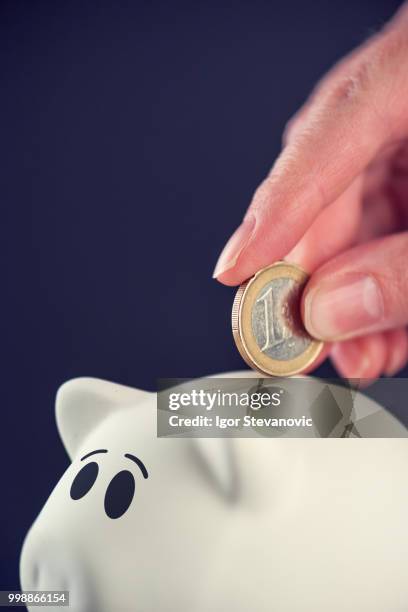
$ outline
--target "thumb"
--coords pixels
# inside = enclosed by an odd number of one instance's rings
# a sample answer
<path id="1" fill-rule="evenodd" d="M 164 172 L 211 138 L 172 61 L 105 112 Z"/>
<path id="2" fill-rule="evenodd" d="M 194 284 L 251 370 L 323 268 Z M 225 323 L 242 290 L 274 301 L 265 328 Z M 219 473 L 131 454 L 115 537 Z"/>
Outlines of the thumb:
<path id="1" fill-rule="evenodd" d="M 406 264 L 408 260 L 408 231 L 370 242 L 352 249 L 333 259 L 315 272 L 306 287 L 303 298 L 303 316 L 305 325 L 311 335 L 324 340 L 342 340 L 371 333 L 404 326 L 408 324 L 408 269 Z"/>

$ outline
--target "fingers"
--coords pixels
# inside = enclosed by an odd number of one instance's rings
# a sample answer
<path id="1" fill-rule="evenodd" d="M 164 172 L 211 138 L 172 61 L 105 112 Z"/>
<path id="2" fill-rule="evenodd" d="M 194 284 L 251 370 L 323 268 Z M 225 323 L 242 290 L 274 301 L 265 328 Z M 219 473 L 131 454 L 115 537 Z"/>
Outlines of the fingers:
<path id="1" fill-rule="evenodd" d="M 373 39 L 350 63 L 349 69 L 328 78 L 321 92 L 315 95 L 304 120 L 297 123 L 287 145 L 282 152 L 269 175 L 256 191 L 243 223 L 225 248 L 217 264 L 214 276 L 227 285 L 238 284 L 261 268 L 286 255 L 305 233 L 322 209 L 339 197 L 385 145 L 408 132 L 408 110 L 405 103 L 408 95 L 408 44 L 407 28 L 393 28 Z"/>
<path id="2" fill-rule="evenodd" d="M 354 181 L 336 201 L 324 209 L 310 227 L 305 234 L 285 258 L 286 261 L 299 265 L 306 271 L 310 273 L 341 252 L 351 247 L 355 242 L 360 229 L 361 212 L 362 206 L 361 195 L 362 177 L 357 177 Z"/>
<path id="3" fill-rule="evenodd" d="M 380 376 L 383 372 L 387 356 L 387 343 L 384 334 L 376 333 L 364 337 L 337 343 L 332 346 L 331 353 L 331 358 L 337 370 L 342 377 L 362 379 L 374 379 Z"/>
<path id="4" fill-rule="evenodd" d="M 390 377 L 394 375 L 402 369 L 406 365 L 408 358 L 408 335 L 406 327 L 400 329 L 396 329 L 385 333 L 385 335 L 388 347 L 386 362 L 384 366 L 384 374 Z"/>
<path id="5" fill-rule="evenodd" d="M 403 212 L 406 207 L 406 197 L 408 193 L 408 159 L 404 159 L 407 147 L 395 146 L 390 147 L 369 166 L 364 174 L 362 189 L 362 222 L 359 229 L 356 242 L 361 243 L 395 232 L 406 225 L 403 218 Z M 400 180 L 401 174 L 405 179 Z"/>
<path id="6" fill-rule="evenodd" d="M 404 327 L 386 332 L 377 333 L 367 336 L 333 344 L 331 350 L 331 358 L 335 367 L 341 376 L 349 378 L 374 379 L 383 374 L 390 377 L 394 375 L 405 366 L 408 358 L 408 334 Z"/>
<path id="7" fill-rule="evenodd" d="M 342 340 L 399 327 L 405 326 L 408 322 L 408 231 L 370 242 L 356 247 L 336 257 L 316 271 L 306 287 L 303 297 L 303 317 L 306 328 L 312 336 L 329 341 Z"/>

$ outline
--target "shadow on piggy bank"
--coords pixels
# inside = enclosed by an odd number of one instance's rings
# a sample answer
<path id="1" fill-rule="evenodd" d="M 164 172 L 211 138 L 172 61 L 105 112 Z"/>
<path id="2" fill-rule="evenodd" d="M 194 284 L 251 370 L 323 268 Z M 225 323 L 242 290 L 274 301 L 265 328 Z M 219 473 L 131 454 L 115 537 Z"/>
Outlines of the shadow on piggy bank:
<path id="1" fill-rule="evenodd" d="M 21 582 L 23 590 L 69 590 L 70 610 L 96 612 L 400 612 L 408 610 L 408 448 L 406 439 L 275 439 L 262 438 L 222 439 L 174 439 L 156 438 L 156 395 L 99 380 L 86 378 L 69 381 L 58 391 L 56 407 L 58 429 L 72 462 L 60 480 L 25 539 L 21 557 Z M 252 376 L 246 372 L 225 376 Z M 233 485 L 238 494 L 228 495 Z"/>

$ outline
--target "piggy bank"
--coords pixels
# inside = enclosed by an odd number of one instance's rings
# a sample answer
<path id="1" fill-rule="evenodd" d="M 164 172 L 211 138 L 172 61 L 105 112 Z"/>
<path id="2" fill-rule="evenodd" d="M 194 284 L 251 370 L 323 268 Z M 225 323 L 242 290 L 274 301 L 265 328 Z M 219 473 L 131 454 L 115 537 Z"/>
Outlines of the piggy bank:
<path id="1" fill-rule="evenodd" d="M 402 612 L 408 610 L 408 448 L 406 439 L 280 439 L 258 438 L 216 439 L 158 438 L 156 432 L 156 395 L 95 379 L 82 378 L 65 383 L 58 392 L 56 404 L 57 427 L 72 462 L 56 486 L 24 541 L 21 559 L 21 584 L 23 590 L 67 590 L 70 595 L 70 610 L 93 612 Z"/>

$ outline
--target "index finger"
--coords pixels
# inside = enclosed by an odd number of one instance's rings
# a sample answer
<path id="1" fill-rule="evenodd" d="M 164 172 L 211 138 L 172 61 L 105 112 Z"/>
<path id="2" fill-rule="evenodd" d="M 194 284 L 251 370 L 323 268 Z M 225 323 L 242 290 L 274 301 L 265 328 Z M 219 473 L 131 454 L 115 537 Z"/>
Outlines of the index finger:
<path id="1" fill-rule="evenodd" d="M 331 85 L 328 77 L 321 93 L 315 94 L 304 119 L 296 128 L 268 176 L 257 189 L 243 222 L 227 244 L 214 271 L 214 277 L 228 285 L 235 285 L 253 275 L 257 270 L 285 256 L 294 246 L 313 222 L 321 210 L 334 201 L 368 165 L 384 145 L 399 138 L 408 131 L 408 111 L 403 107 L 408 91 L 408 48 L 407 25 L 405 20 L 400 27 L 389 28 L 363 47 L 358 58 L 354 55 L 348 72 L 342 68 L 340 75 L 335 72 Z"/>

